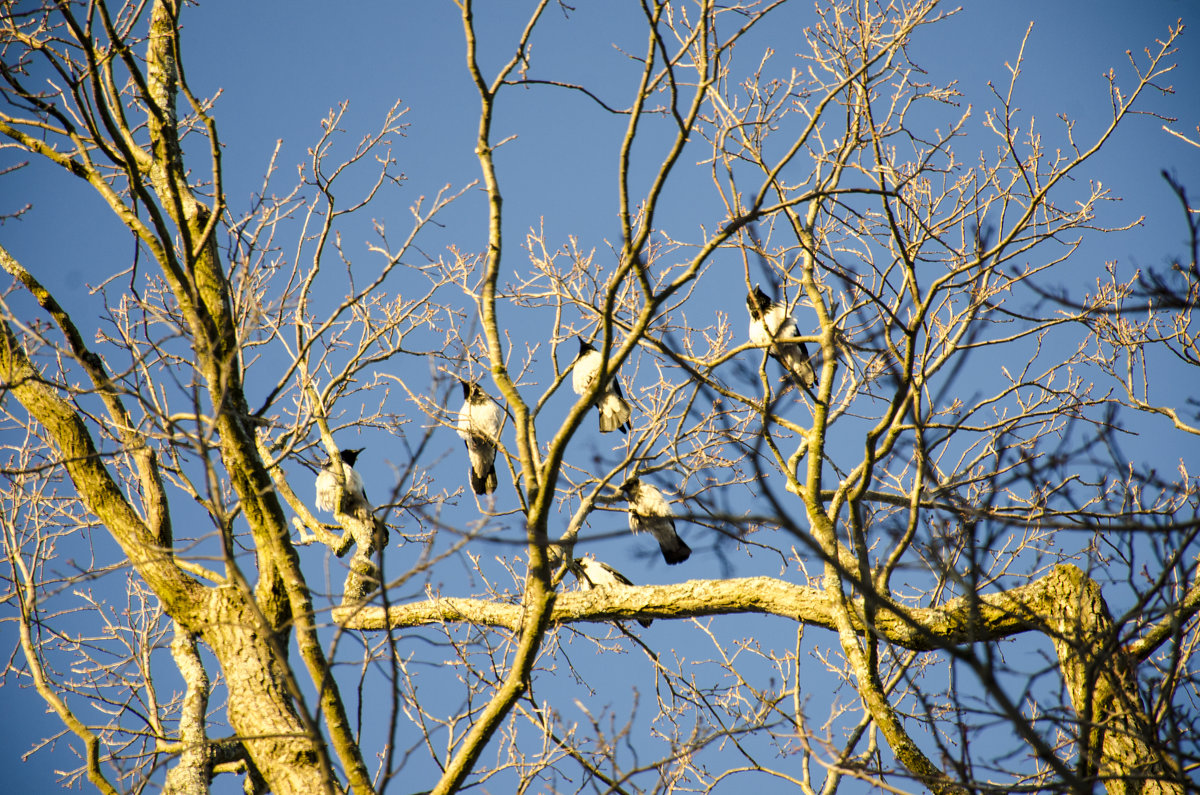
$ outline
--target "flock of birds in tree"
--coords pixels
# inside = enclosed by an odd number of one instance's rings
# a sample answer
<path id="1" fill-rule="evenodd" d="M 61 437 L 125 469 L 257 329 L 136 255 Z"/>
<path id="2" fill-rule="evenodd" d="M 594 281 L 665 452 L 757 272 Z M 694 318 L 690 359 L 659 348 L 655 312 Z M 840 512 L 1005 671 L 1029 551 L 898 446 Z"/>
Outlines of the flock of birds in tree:
<path id="1" fill-rule="evenodd" d="M 467 448 L 469 463 L 468 479 L 475 495 L 491 494 L 499 486 L 494 464 L 504 415 L 500 405 L 476 382 L 462 381 L 463 405 L 458 415 L 457 432 Z M 750 341 L 779 362 L 797 386 L 810 390 L 817 380 L 813 364 L 784 301 L 773 301 L 757 284 L 747 297 Z M 692 552 L 676 531 L 674 514 L 662 491 L 634 475 L 619 487 L 628 504 L 628 522 L 633 533 L 650 532 L 657 540 L 665 562 L 671 566 L 686 561 Z M 363 448 L 340 450 L 340 461 L 326 461 L 316 479 L 316 506 L 321 510 L 366 518 L 373 515 L 373 509 L 366 497 L 362 477 L 353 467 Z M 631 409 L 613 372 L 592 400 L 599 414 L 599 429 L 603 434 L 617 430 L 626 435 L 631 429 Z M 568 569 L 585 590 L 604 586 L 633 584 L 627 577 L 590 555 L 568 561 Z M 591 343 L 579 338 L 579 351 L 572 365 L 572 387 L 580 397 L 589 394 L 603 366 L 603 356 Z M 652 622 L 643 619 L 638 622 L 647 627 Z"/>

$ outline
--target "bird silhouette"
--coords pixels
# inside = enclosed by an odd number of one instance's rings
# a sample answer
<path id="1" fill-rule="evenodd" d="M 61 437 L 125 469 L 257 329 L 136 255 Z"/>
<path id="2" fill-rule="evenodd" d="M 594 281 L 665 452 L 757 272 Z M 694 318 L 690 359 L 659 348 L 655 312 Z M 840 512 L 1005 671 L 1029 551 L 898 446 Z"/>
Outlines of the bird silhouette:
<path id="1" fill-rule="evenodd" d="M 619 430 L 624 434 L 630 430 L 631 407 L 624 398 L 618 381 L 614 372 L 594 402 L 599 412 L 599 429 L 603 433 Z M 585 395 L 591 388 L 600 370 L 603 360 L 601 355 L 591 344 L 580 338 L 579 343 L 580 349 L 574 363 L 572 374 L 572 384 L 577 395 Z"/>
<path id="2" fill-rule="evenodd" d="M 353 467 L 364 448 L 339 450 L 339 461 L 326 460 L 316 479 L 315 489 L 316 493 L 315 500 L 317 508 L 332 513 L 342 513 L 366 518 L 373 515 L 373 509 L 366 497 L 362 477 Z M 339 483 L 339 466 L 341 471 Z"/>
<path id="3" fill-rule="evenodd" d="M 469 477 L 474 494 L 480 495 L 494 492 L 498 483 L 494 465 L 503 415 L 500 407 L 477 383 L 462 381 L 464 402 L 459 414 L 457 432 L 467 448 L 470 464 Z"/>
<path id="4" fill-rule="evenodd" d="M 643 482 L 636 476 L 626 481 L 621 488 L 628 501 L 629 526 L 634 533 L 648 531 L 653 534 L 659 544 L 662 555 L 667 564 L 674 565 L 687 561 L 692 551 L 676 532 L 673 512 L 662 493 L 652 485 Z"/>
<path id="5" fill-rule="evenodd" d="M 816 375 L 805 344 L 800 340 L 789 341 L 799 336 L 796 321 L 788 315 L 784 301 L 772 301 L 756 283 L 754 290 L 748 294 L 746 303 L 751 318 L 749 326 L 750 341 L 757 346 L 766 347 L 770 355 L 782 365 L 797 385 L 811 388 L 816 382 Z"/>

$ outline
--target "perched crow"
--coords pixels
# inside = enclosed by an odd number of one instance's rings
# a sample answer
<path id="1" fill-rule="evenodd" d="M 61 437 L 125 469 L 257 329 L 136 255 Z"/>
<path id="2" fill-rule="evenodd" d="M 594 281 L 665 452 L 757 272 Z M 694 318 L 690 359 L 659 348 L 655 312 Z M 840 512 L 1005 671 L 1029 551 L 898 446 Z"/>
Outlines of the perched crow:
<path id="1" fill-rule="evenodd" d="M 630 580 L 607 564 L 596 560 L 590 554 L 584 557 L 574 559 L 568 569 L 575 577 L 584 590 L 614 585 L 627 586 L 634 585 Z M 638 623 L 647 628 L 651 626 L 653 620 L 647 619 L 638 619 Z"/>
<path id="2" fill-rule="evenodd" d="M 339 512 L 364 518 L 373 515 L 373 510 L 366 497 L 362 477 L 353 467 L 364 447 L 356 449 L 342 449 L 339 454 L 341 460 L 335 463 L 331 460 L 326 461 L 316 480 L 316 504 L 318 509 L 334 513 Z M 339 483 L 338 468 L 339 464 L 341 468 L 341 483 Z"/>
<path id="3" fill-rule="evenodd" d="M 627 433 L 631 428 L 629 421 L 631 414 L 631 408 L 624 398 L 618 381 L 613 373 L 603 391 L 597 396 L 595 404 L 599 413 L 599 429 L 604 433 L 619 429 L 623 433 Z M 603 360 L 600 354 L 592 345 L 580 338 L 579 341 L 580 349 L 574 364 L 572 375 L 573 390 L 579 395 L 584 395 L 591 387 L 597 376 Z"/>
<path id="4" fill-rule="evenodd" d="M 667 564 L 672 565 L 684 562 L 690 557 L 691 550 L 678 535 L 675 529 L 674 514 L 662 493 L 652 485 L 641 482 L 639 478 L 633 477 L 626 481 L 621 488 L 627 499 L 629 506 L 628 514 L 630 528 L 635 533 L 647 530 L 652 533 L 659 543 L 662 554 Z"/>
<path id="5" fill-rule="evenodd" d="M 754 290 L 748 295 L 746 303 L 751 319 L 749 326 L 750 341 L 756 345 L 766 347 L 772 357 L 779 361 L 797 385 L 811 388 L 817 379 L 805 345 L 802 341 L 790 342 L 776 341 L 799 337 L 796 321 L 787 314 L 787 308 L 783 301 L 772 302 L 756 283 Z"/>
<path id="6" fill-rule="evenodd" d="M 470 482 L 475 494 L 491 494 L 498 484 L 494 463 L 503 416 L 500 407 L 478 384 L 464 381 L 462 385 L 464 402 L 459 414 L 457 432 L 467 448 L 470 464 L 469 474 Z"/>

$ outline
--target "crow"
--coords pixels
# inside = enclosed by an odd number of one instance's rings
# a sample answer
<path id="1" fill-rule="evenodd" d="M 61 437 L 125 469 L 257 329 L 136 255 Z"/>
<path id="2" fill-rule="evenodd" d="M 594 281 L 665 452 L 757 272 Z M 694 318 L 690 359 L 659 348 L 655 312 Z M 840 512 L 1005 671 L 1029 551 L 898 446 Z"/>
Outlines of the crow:
<path id="1" fill-rule="evenodd" d="M 805 344 L 801 341 L 790 342 L 784 341 L 799 336 L 797 325 L 794 319 L 787 314 L 787 308 L 783 301 L 772 302 L 756 283 L 754 290 L 748 295 L 746 303 L 751 319 L 749 326 L 750 341 L 757 346 L 766 347 L 770 355 L 782 365 L 797 385 L 808 388 L 815 384 L 816 376 Z"/>
<path id="2" fill-rule="evenodd" d="M 339 453 L 340 461 L 326 460 L 316 480 L 316 505 L 318 509 L 333 513 L 342 513 L 359 516 L 363 518 L 373 515 L 373 509 L 366 497 L 362 477 L 353 467 L 364 448 L 342 449 Z M 341 475 L 339 479 L 338 464 L 341 468 Z"/>
<path id="3" fill-rule="evenodd" d="M 462 381 L 464 402 L 459 414 L 457 433 L 463 440 L 467 449 L 470 463 L 469 474 L 470 482 L 475 494 L 489 494 L 495 491 L 498 483 L 494 464 L 503 415 L 499 406 L 477 383 Z"/>
<path id="4" fill-rule="evenodd" d="M 630 580 L 607 564 L 596 560 L 591 554 L 584 557 L 574 559 L 567 568 L 576 578 L 583 590 L 591 590 L 595 588 L 614 585 L 627 586 L 634 586 Z M 637 619 L 639 624 L 646 628 L 651 627 L 652 619 Z"/>
<path id="5" fill-rule="evenodd" d="M 628 515 L 630 528 L 635 533 L 647 530 L 652 533 L 659 543 L 662 554 L 667 564 L 672 565 L 684 562 L 690 557 L 691 550 L 676 532 L 673 513 L 662 493 L 652 485 L 644 483 L 637 477 L 632 477 L 621 486 L 629 505 Z"/>
<path id="6" fill-rule="evenodd" d="M 595 404 L 599 413 L 599 427 L 602 434 L 619 429 L 624 435 L 632 428 L 629 423 L 631 408 L 624 398 L 618 381 L 614 372 L 596 399 Z M 573 366 L 572 383 L 574 391 L 581 396 L 587 393 L 595 380 L 603 362 L 601 355 L 592 345 L 580 338 L 579 343 L 580 349 Z"/>

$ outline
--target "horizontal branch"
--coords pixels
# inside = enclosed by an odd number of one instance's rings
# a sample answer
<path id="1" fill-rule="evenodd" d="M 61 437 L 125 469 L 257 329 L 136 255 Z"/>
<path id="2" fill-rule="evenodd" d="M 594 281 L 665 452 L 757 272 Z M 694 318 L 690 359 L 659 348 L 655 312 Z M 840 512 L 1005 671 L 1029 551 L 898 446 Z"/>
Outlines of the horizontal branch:
<path id="1" fill-rule="evenodd" d="M 678 619 L 713 615 L 755 613 L 775 615 L 834 630 L 832 603 L 823 591 L 766 577 L 721 580 L 694 580 L 672 585 L 609 587 L 563 593 L 557 599 L 550 620 L 554 623 L 598 622 L 625 619 Z M 908 649 L 923 651 L 1008 636 L 1045 625 L 1036 606 L 1047 590 L 1058 586 L 1060 568 L 1040 580 L 1010 591 L 955 599 L 940 608 L 906 608 L 880 598 L 875 619 L 877 633 Z M 368 631 L 447 623 L 469 623 L 517 630 L 521 624 L 522 606 L 478 599 L 449 597 L 389 607 L 386 615 L 381 607 L 334 609 L 333 618 L 346 628 Z M 856 621 L 859 632 L 865 632 L 865 625 Z"/>

